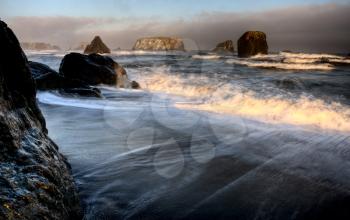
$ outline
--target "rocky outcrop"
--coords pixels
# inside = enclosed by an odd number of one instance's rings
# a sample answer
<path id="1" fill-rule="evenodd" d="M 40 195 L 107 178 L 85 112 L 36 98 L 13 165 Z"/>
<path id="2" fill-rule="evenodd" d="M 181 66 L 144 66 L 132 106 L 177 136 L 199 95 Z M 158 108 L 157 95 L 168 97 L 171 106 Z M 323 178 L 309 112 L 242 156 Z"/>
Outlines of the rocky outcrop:
<path id="1" fill-rule="evenodd" d="M 133 47 L 133 50 L 140 50 L 159 51 L 167 51 L 172 50 L 183 51 L 185 50 L 183 41 L 179 38 L 165 37 L 152 37 L 148 38 L 144 38 L 138 39 Z"/>
<path id="2" fill-rule="evenodd" d="M 79 200 L 70 171 L 70 167 L 65 157 L 59 153 L 57 145 L 48 137 L 45 121 L 37 105 L 35 84 L 30 72 L 27 59 L 23 52 L 17 39 L 13 33 L 4 22 L 0 21 L 0 126 L 1 130 L 0 137 L 0 219 L 75 219 L 79 217 L 80 209 Z"/>
<path id="3" fill-rule="evenodd" d="M 46 43 L 38 42 L 23 42 L 22 41 L 21 46 L 24 50 L 39 50 L 37 51 L 46 50 L 61 50 L 60 47 Z"/>
<path id="4" fill-rule="evenodd" d="M 109 53 L 111 52 L 109 48 L 104 44 L 102 40 L 99 36 L 95 36 L 95 37 L 89 45 L 87 45 L 84 51 L 84 54 L 90 54 L 97 53 L 101 54 L 105 53 Z"/>
<path id="5" fill-rule="evenodd" d="M 215 49 L 212 51 L 221 53 L 223 52 L 226 53 L 233 53 L 234 51 L 234 47 L 233 42 L 232 40 L 228 40 L 223 42 L 222 42 L 218 44 L 217 45 Z"/>
<path id="6" fill-rule="evenodd" d="M 94 88 L 79 80 L 70 79 L 65 77 L 57 72 L 46 65 L 40 63 L 29 61 L 29 65 L 34 79 L 36 83 L 37 89 L 42 90 L 57 90 L 61 93 L 65 95 L 73 95 L 92 97 L 102 97 L 100 90 L 96 88 Z"/>
<path id="7" fill-rule="evenodd" d="M 64 57 L 60 66 L 60 74 L 69 79 L 78 80 L 82 81 L 89 85 L 95 85 L 104 84 L 116 86 L 122 88 L 139 88 L 138 83 L 129 80 L 125 70 L 122 66 L 115 62 L 109 57 L 96 54 L 85 55 L 77 53 L 70 53 Z"/>
<path id="8" fill-rule="evenodd" d="M 241 57 L 248 57 L 253 56 L 259 54 L 267 54 L 268 52 L 268 46 L 265 33 L 258 31 L 248 31 L 242 35 L 238 41 L 237 45 L 238 47 L 238 56 Z"/>

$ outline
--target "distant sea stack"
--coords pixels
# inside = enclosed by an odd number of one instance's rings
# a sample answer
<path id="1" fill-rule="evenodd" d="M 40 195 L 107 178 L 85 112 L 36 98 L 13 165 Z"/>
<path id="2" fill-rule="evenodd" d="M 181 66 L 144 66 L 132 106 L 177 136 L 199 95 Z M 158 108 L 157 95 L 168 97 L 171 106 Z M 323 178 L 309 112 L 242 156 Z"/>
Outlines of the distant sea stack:
<path id="1" fill-rule="evenodd" d="M 232 53 L 234 52 L 234 48 L 233 41 L 231 40 L 226 40 L 226 41 L 219 43 L 213 51 L 216 52 L 227 52 Z"/>
<path id="2" fill-rule="evenodd" d="M 144 38 L 138 39 L 133 47 L 133 50 L 139 50 L 158 51 L 183 51 L 185 50 L 183 40 L 179 38 L 169 37 L 147 37 L 149 38 Z"/>
<path id="3" fill-rule="evenodd" d="M 266 34 L 262 32 L 258 31 L 248 31 L 242 35 L 238 41 L 237 45 L 238 47 L 238 56 L 241 57 L 248 57 L 253 56 L 259 54 L 268 54 L 268 45 L 266 39 Z"/>
<path id="4" fill-rule="evenodd" d="M 37 51 L 46 50 L 61 50 L 60 47 L 46 43 L 40 42 L 23 42 L 22 41 L 21 46 L 24 50 L 39 50 Z"/>
<path id="5" fill-rule="evenodd" d="M 101 54 L 106 53 L 111 53 L 110 49 L 104 44 L 102 40 L 99 36 L 95 36 L 91 43 L 85 47 L 84 54 L 90 54 L 97 53 Z"/>
<path id="6" fill-rule="evenodd" d="M 0 126 L 1 130 L 0 137 L 0 219 L 81 219 L 80 203 L 67 160 L 59 151 L 58 147 L 48 136 L 44 118 L 36 102 L 36 89 L 27 60 L 14 33 L 4 22 L 0 21 L 0 46 L 1 50 L 0 59 Z"/>

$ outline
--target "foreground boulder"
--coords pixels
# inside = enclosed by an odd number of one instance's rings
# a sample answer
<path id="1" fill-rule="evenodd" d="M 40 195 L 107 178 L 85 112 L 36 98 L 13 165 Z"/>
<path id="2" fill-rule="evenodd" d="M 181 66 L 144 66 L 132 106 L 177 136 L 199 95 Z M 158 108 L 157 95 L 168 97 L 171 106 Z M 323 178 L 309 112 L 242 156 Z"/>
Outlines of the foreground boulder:
<path id="1" fill-rule="evenodd" d="M 27 59 L 23 52 L 17 39 L 13 33 L 4 22 L 0 21 L 0 122 L 1 131 L 0 136 L 0 219 L 79 219 L 80 206 L 78 197 L 66 158 L 58 152 L 58 147 L 48 136 L 45 121 L 37 105 L 35 84 L 30 72 Z"/>
<path id="2" fill-rule="evenodd" d="M 57 90 L 65 95 L 74 95 L 90 97 L 102 97 L 100 90 L 96 88 L 94 88 L 79 80 L 70 79 L 65 77 L 49 67 L 47 65 L 36 62 L 29 61 L 29 64 L 32 75 L 35 80 L 36 84 L 38 90 Z"/>
<path id="3" fill-rule="evenodd" d="M 268 52 L 268 46 L 265 33 L 258 31 L 248 31 L 242 35 L 238 41 L 237 45 L 238 47 L 238 56 L 241 57 L 248 57 L 253 56 L 259 54 L 267 54 Z"/>
<path id="4" fill-rule="evenodd" d="M 77 53 L 70 53 L 64 57 L 60 66 L 60 74 L 69 79 L 78 80 L 82 81 L 89 85 L 95 85 L 104 84 L 109 85 L 116 86 L 120 88 L 139 88 L 138 83 L 129 80 L 125 70 L 122 66 L 115 62 L 109 57 L 96 54 L 85 55 Z"/>
<path id="5" fill-rule="evenodd" d="M 133 47 L 133 50 L 140 50 L 159 51 L 167 51 L 172 50 L 183 51 L 185 50 L 183 41 L 179 38 L 165 37 L 152 37 L 148 38 L 144 38 L 138 39 Z"/>
<path id="6" fill-rule="evenodd" d="M 87 45 L 84 51 L 84 55 L 85 54 L 101 53 L 99 54 L 107 53 L 111 53 L 110 49 L 104 44 L 102 40 L 99 36 L 95 36 L 95 37 L 89 45 Z"/>
<path id="7" fill-rule="evenodd" d="M 222 53 L 220 52 L 229 53 L 233 53 L 234 51 L 234 47 L 233 42 L 232 40 L 229 40 L 222 42 L 218 44 L 217 45 L 215 49 L 212 51 L 217 52 Z"/>

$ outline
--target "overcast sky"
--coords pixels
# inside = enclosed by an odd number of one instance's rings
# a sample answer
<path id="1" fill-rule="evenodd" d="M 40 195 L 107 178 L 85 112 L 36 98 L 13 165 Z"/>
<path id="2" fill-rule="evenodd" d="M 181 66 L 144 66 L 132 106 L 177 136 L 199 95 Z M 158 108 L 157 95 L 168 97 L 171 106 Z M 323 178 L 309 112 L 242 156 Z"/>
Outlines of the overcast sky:
<path id="1" fill-rule="evenodd" d="M 15 32 L 21 41 L 31 41 L 46 42 L 58 45 L 64 48 L 75 47 L 81 42 L 90 42 L 94 35 L 100 35 L 107 45 L 112 49 L 119 47 L 126 49 L 130 49 L 137 38 L 148 36 L 175 36 L 184 38 L 191 48 L 206 49 L 212 49 L 218 42 L 229 39 L 236 41 L 246 30 L 256 30 L 265 31 L 271 51 L 288 50 L 314 52 L 343 52 L 350 53 L 350 1 L 340 0 L 336 1 L 324 0 L 288 0 L 284 1 L 276 0 L 215 0 L 149 0 L 145 1 L 137 0 L 31 0 L 0 0 L 0 11 L 1 19 L 6 21 Z"/>

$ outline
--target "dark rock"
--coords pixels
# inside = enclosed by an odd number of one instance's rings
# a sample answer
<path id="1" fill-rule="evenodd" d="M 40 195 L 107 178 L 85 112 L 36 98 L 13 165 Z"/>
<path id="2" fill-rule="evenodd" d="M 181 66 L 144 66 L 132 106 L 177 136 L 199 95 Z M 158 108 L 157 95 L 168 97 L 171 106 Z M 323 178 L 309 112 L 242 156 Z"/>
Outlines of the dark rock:
<path id="1" fill-rule="evenodd" d="M 234 51 L 234 47 L 233 42 L 232 40 L 228 40 L 226 41 L 225 41 L 221 43 L 217 44 L 216 48 L 212 51 L 217 52 L 224 52 L 233 53 Z"/>
<path id="2" fill-rule="evenodd" d="M 133 47 L 133 50 L 140 50 L 159 51 L 167 51 L 172 50 L 183 51 L 185 50 L 183 41 L 179 38 L 167 37 L 152 37 L 148 38 L 144 38 L 138 39 Z"/>
<path id="3" fill-rule="evenodd" d="M 14 33 L 10 30 L 4 22 L 0 21 L 0 46 L 1 50 L 0 57 L 0 151 L 0 219 L 78 219 L 81 213 L 78 195 L 70 171 L 70 167 L 65 157 L 58 152 L 58 147 L 47 135 L 45 121 L 37 105 L 35 83 L 32 77 L 27 60 Z"/>
<path id="4" fill-rule="evenodd" d="M 237 45 L 238 47 L 238 56 L 241 57 L 248 57 L 253 56 L 259 54 L 268 54 L 268 46 L 265 33 L 258 31 L 248 31 L 242 35 L 238 41 Z"/>
<path id="5" fill-rule="evenodd" d="M 96 88 L 94 88 L 79 80 L 71 79 L 65 77 L 57 72 L 46 65 L 36 62 L 29 61 L 29 65 L 34 79 L 36 83 L 37 89 L 42 90 L 59 90 L 62 94 L 66 95 L 70 94 L 73 95 L 77 95 L 89 97 L 102 97 L 100 90 Z"/>
<path id="6" fill-rule="evenodd" d="M 102 54 L 105 53 L 109 53 L 111 52 L 109 48 L 104 44 L 102 40 L 99 36 L 95 36 L 95 37 L 89 45 L 87 45 L 84 51 L 84 54 L 89 54 L 98 53 Z"/>
<path id="7" fill-rule="evenodd" d="M 122 66 L 115 62 L 109 57 L 96 54 L 85 55 L 77 53 L 70 53 L 65 56 L 62 61 L 59 72 L 67 78 L 82 81 L 89 85 L 96 85 L 103 84 L 116 86 L 122 88 L 132 88 L 132 84 L 128 78 L 125 70 Z"/>

